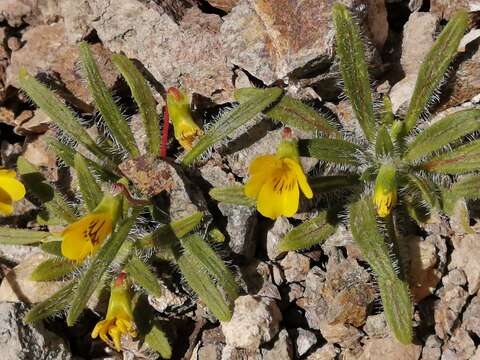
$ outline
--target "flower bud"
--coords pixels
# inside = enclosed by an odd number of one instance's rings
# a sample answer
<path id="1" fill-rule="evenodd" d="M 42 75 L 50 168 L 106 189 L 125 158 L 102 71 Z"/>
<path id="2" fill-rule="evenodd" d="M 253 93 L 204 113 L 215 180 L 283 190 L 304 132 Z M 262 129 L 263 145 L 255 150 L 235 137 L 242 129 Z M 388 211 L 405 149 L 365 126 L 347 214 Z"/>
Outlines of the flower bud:
<path id="1" fill-rule="evenodd" d="M 373 198 L 376 208 L 378 216 L 383 217 L 387 217 L 390 213 L 392 208 L 396 205 L 397 201 L 397 189 L 396 168 L 391 164 L 383 164 L 380 168 L 379 172 L 376 179 L 374 194 L 374 198 Z"/>

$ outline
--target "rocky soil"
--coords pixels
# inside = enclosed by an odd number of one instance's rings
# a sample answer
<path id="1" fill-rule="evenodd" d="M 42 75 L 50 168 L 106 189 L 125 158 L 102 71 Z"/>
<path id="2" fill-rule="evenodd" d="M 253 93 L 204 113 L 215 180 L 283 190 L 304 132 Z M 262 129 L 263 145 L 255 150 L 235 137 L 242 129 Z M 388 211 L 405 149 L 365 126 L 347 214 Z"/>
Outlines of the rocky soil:
<path id="1" fill-rule="evenodd" d="M 193 105 L 199 115 L 215 112 L 232 103 L 234 88 L 274 84 L 283 86 L 290 94 L 340 115 L 340 121 L 355 130 L 339 86 L 330 11 L 332 0 L 0 0 L 0 154 L 3 165 L 12 166 L 20 154 L 42 169 L 51 181 L 69 180 L 68 170 L 59 166 L 44 140 L 51 131 L 49 118 L 33 106 L 18 89 L 17 73 L 22 66 L 54 88 L 74 109 L 88 118 L 94 116 L 92 102 L 78 68 L 78 41 L 90 41 L 106 82 L 129 112 L 128 92 L 108 58 L 115 51 L 137 60 L 155 90 L 160 109 L 163 104 L 162 93 L 166 87 L 179 86 L 193 94 Z M 222 227 L 229 240 L 225 256 L 237 271 L 244 293 L 236 301 L 232 322 L 220 324 L 207 315 L 201 303 L 168 322 L 173 338 L 174 358 L 187 360 L 280 359 L 328 360 L 332 359 L 453 360 L 480 359 L 480 228 L 476 219 L 478 204 L 468 204 L 472 220 L 469 227 L 455 219 L 436 217 L 420 232 L 409 239 L 410 264 L 415 311 L 416 344 L 404 347 L 390 337 L 382 311 L 374 277 L 345 228 L 340 229 L 321 246 L 302 252 L 277 253 L 275 245 L 287 231 L 316 213 L 308 210 L 291 219 L 267 220 L 251 209 L 208 201 L 204 203 Z M 352 9 L 364 30 L 372 76 L 377 92 L 390 94 L 396 114 L 405 110 L 422 60 L 443 25 L 457 8 L 468 8 L 472 13 L 472 29 L 465 37 L 433 114 L 455 107 L 473 107 L 480 103 L 480 2 L 473 0 L 340 0 Z M 58 287 L 29 281 L 28 274 L 43 257 L 35 248 L 1 245 L 0 250 L 0 359 L 140 359 L 152 357 L 136 342 L 120 355 L 110 350 L 99 341 L 91 341 L 89 333 L 100 316 L 92 310 L 74 328 L 68 328 L 61 317 L 33 326 L 23 324 L 22 317 L 30 304 L 45 300 Z M 265 120 L 256 125 L 252 140 L 241 141 L 212 154 L 200 167 L 195 181 L 206 195 L 212 186 L 224 186 L 245 180 L 247 163 L 258 154 L 271 152 L 279 138 L 278 126 Z M 36 206 L 24 199 L 12 217 L 0 218 L 0 225 L 35 228 Z M 161 299 L 149 299 L 159 313 L 167 316 L 173 307 L 185 306 L 193 299 L 167 288 Z M 179 191 L 176 207 L 179 212 L 187 210 L 185 192 Z M 132 124 L 140 122 L 132 112 Z M 98 311 L 102 304 L 90 306 Z"/>

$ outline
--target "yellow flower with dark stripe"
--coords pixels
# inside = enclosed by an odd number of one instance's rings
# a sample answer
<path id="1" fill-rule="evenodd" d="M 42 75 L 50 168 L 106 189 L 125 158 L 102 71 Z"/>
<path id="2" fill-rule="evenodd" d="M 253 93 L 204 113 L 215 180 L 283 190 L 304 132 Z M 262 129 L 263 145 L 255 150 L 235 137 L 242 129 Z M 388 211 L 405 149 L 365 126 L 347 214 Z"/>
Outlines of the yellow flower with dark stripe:
<path id="1" fill-rule="evenodd" d="M 114 197 L 109 194 L 106 194 L 96 209 L 65 228 L 61 235 L 62 239 L 61 250 L 63 256 L 73 261 L 82 262 L 88 256 L 93 254 L 98 250 L 105 240 L 111 233 L 119 211 L 120 201 L 120 196 Z"/>
<path id="2" fill-rule="evenodd" d="M 296 140 L 285 140 L 280 143 L 276 154 L 259 156 L 252 161 L 249 168 L 250 178 L 245 187 L 245 195 L 256 200 L 257 210 L 264 216 L 272 219 L 276 219 L 280 216 L 292 217 L 298 210 L 300 194 L 300 189 L 307 198 L 312 198 L 313 194 L 299 160 Z"/>
<path id="3" fill-rule="evenodd" d="M 6 215 L 10 215 L 13 211 L 13 203 L 20 200 L 24 198 L 26 191 L 24 185 L 20 181 L 16 179 L 16 175 L 15 171 L 11 170 L 5 169 L 0 168 L 0 214 Z"/>
<path id="4" fill-rule="evenodd" d="M 125 279 L 126 273 L 121 273 L 115 281 L 111 288 L 111 292 L 106 316 L 105 320 L 102 320 L 97 323 L 91 334 L 92 338 L 96 338 L 100 335 L 100 339 L 118 351 L 121 351 L 121 339 L 123 335 L 129 335 L 135 338 L 137 335 L 133 321 L 133 315 L 131 307 L 131 300 L 130 293 L 128 289 L 128 285 Z"/>

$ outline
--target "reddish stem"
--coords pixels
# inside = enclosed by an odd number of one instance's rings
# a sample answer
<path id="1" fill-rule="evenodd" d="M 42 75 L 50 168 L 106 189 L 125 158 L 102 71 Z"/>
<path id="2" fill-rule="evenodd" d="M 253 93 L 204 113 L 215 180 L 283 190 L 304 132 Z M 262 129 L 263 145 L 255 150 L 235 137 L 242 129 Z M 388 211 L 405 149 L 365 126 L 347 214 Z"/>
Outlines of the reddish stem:
<path id="1" fill-rule="evenodd" d="M 126 272 L 120 272 L 115 281 L 114 287 L 118 287 L 122 286 L 126 278 L 127 274 Z"/>
<path id="2" fill-rule="evenodd" d="M 168 130 L 169 132 L 169 118 L 168 109 L 165 105 L 163 108 L 164 121 L 163 126 L 162 140 L 161 147 L 161 156 L 164 160 L 166 158 L 167 154 Z"/>

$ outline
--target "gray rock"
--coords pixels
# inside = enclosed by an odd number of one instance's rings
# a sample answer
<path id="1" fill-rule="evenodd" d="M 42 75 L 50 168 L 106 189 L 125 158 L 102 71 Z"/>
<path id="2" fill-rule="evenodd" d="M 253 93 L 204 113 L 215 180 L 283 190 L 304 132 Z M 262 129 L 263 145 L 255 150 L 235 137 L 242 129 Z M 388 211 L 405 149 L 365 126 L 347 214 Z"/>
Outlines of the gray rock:
<path id="1" fill-rule="evenodd" d="M 287 331 L 283 328 L 278 335 L 277 339 L 274 343 L 272 349 L 262 349 L 263 360 L 277 360 L 281 359 L 284 360 L 293 359 L 293 348 L 292 343 Z"/>
<path id="2" fill-rule="evenodd" d="M 258 349 L 261 344 L 271 341 L 279 331 L 279 324 L 282 319 L 282 315 L 274 300 L 266 298 L 256 297 L 249 295 L 241 296 L 235 300 L 234 310 L 232 318 L 229 322 L 222 322 L 222 329 L 227 345 L 252 351 Z"/>
<path id="3" fill-rule="evenodd" d="M 252 258 L 254 256 L 256 248 L 256 227 L 258 220 L 256 213 L 256 209 L 243 206 L 232 205 L 230 204 L 220 203 L 218 206 L 223 215 L 227 217 L 228 220 L 226 230 L 230 238 L 229 243 L 230 248 L 234 254 L 240 255 L 248 259 Z"/>
<path id="4" fill-rule="evenodd" d="M 368 316 L 365 325 L 363 329 L 369 337 L 377 337 L 379 338 L 387 336 L 389 333 L 389 331 L 384 314 L 382 312 L 381 314 L 373 315 Z"/>
<path id="5" fill-rule="evenodd" d="M 73 358 L 64 340 L 46 329 L 41 322 L 34 325 L 25 325 L 22 320 L 28 310 L 27 306 L 21 303 L 16 303 L 0 302 L 0 335 L 1 357 L 5 359 L 32 360 L 36 359 L 55 360 L 65 360 Z"/>
<path id="6" fill-rule="evenodd" d="M 442 278 L 442 283 L 445 285 L 452 284 L 450 285 L 462 286 L 466 285 L 467 281 L 466 275 L 464 271 L 460 269 L 452 269 L 447 275 Z"/>
<path id="7" fill-rule="evenodd" d="M 62 0 L 59 5 L 61 14 L 64 20 L 66 32 L 65 36 L 68 43 L 73 44 L 83 39 L 91 30 L 90 21 L 91 11 L 88 0 Z"/>
<path id="8" fill-rule="evenodd" d="M 480 6 L 477 0 L 431 0 L 430 11 L 438 16 L 443 19 L 448 19 L 457 11 L 463 9 L 467 9 L 471 11 L 478 11 Z"/>
<path id="9" fill-rule="evenodd" d="M 315 345 L 317 341 L 317 336 L 312 332 L 303 328 L 299 328 L 292 331 L 293 335 L 296 352 L 296 355 L 299 357 L 303 355 L 309 351 L 313 345 Z"/>
<path id="10" fill-rule="evenodd" d="M 320 1 L 310 0 L 296 3 L 286 0 L 245 0 L 239 2 L 225 18 L 221 30 L 222 37 L 226 46 L 231 63 L 240 67 L 267 83 L 290 76 L 298 78 L 310 71 L 315 70 L 315 66 L 331 62 L 333 57 L 333 38 L 334 34 L 329 1 Z M 368 1 L 368 6 L 361 9 L 369 9 L 361 16 L 367 19 L 367 25 L 374 35 L 373 42 L 378 46 L 382 47 L 388 33 L 388 26 L 385 7 L 380 1 Z M 358 9 L 351 5 L 358 5 L 364 1 L 344 1 L 348 6 Z"/>
<path id="11" fill-rule="evenodd" d="M 288 252 L 288 254 L 281 260 L 280 264 L 284 270 L 284 274 L 286 279 L 288 283 L 294 282 L 298 282 L 305 281 L 306 276 L 310 269 L 310 259 L 306 256 L 299 254 L 295 252 Z"/>
<path id="12" fill-rule="evenodd" d="M 480 288 L 480 263 L 477 261 L 480 255 L 480 247 L 478 246 L 479 238 L 478 234 L 469 234 L 461 238 L 461 236 L 454 236 L 452 240 L 454 247 L 451 257 L 451 261 L 449 265 L 449 269 L 453 269 L 457 268 L 461 269 L 465 272 L 468 282 L 468 291 L 471 295 L 476 293 Z"/>
<path id="13" fill-rule="evenodd" d="M 42 251 L 38 247 L 34 246 L 16 245 L 10 245 L 0 244 L 0 258 L 4 259 L 11 262 L 18 264 L 31 255 L 39 253 Z"/>
<path id="14" fill-rule="evenodd" d="M 480 336 L 480 298 L 476 295 L 471 301 L 463 314 L 463 321 L 462 325 L 467 331 L 475 333 L 478 336 Z"/>
<path id="15" fill-rule="evenodd" d="M 260 350 L 261 349 L 249 350 L 239 348 L 235 348 L 234 346 L 227 345 L 223 348 L 221 360 L 262 360 L 262 356 Z"/>
<path id="16" fill-rule="evenodd" d="M 435 303 L 434 311 L 435 327 L 436 333 L 441 339 L 445 339 L 451 332 L 458 318 L 460 313 L 465 305 L 468 298 L 468 294 L 461 286 L 447 285 L 439 290 L 438 295 L 441 299 Z"/>
<path id="17" fill-rule="evenodd" d="M 434 335 L 429 335 L 425 341 L 425 345 L 422 350 L 422 359 L 425 360 L 439 360 L 441 356 L 441 347 L 442 343 L 438 337 Z"/>
<path id="18" fill-rule="evenodd" d="M 155 78 L 170 86 L 180 86 L 190 93 L 195 92 L 222 102 L 231 100 L 233 87 L 232 80 L 232 73 L 226 61 L 228 56 L 223 47 L 219 35 L 221 20 L 219 16 L 212 14 L 205 14 L 196 7 L 188 8 L 178 24 L 159 6 L 150 6 L 141 0 L 119 0 L 112 2 L 106 2 L 102 0 L 88 0 L 92 13 L 92 21 L 90 25 L 95 28 L 100 38 L 105 46 L 115 52 L 124 52 L 128 57 L 138 59 L 152 74 Z"/>
<path id="19" fill-rule="evenodd" d="M 279 242 L 293 227 L 290 223 L 286 217 L 280 217 L 275 220 L 273 227 L 267 232 L 267 244 L 266 242 L 267 250 L 267 254 L 270 260 L 275 260 L 281 257 L 285 253 L 277 251 L 277 246 Z"/>
<path id="20" fill-rule="evenodd" d="M 332 360 L 336 359 L 337 355 L 337 351 L 334 345 L 332 344 L 326 344 L 311 354 L 307 357 L 307 360 Z"/>
<path id="21" fill-rule="evenodd" d="M 294 302 L 302 297 L 303 297 L 304 289 L 304 287 L 297 283 L 290 283 L 289 286 L 288 298 L 290 303 Z"/>
<path id="22" fill-rule="evenodd" d="M 415 12 L 410 15 L 408 22 L 404 25 L 401 62 L 402 68 L 405 73 L 405 78 L 393 86 L 390 93 L 390 97 L 392 102 L 392 108 L 395 113 L 401 108 L 407 107 L 414 88 L 416 79 L 420 65 L 433 44 L 439 19 L 433 14 L 426 12 Z"/>
<path id="23" fill-rule="evenodd" d="M 413 344 L 407 345 L 403 345 L 394 338 L 389 337 L 382 339 L 369 339 L 365 341 L 363 355 L 358 359 L 363 360 L 383 360 L 387 359 L 404 360 L 418 360 L 422 351 L 422 346 Z"/>
<path id="24" fill-rule="evenodd" d="M 474 342 L 466 330 L 459 328 L 457 328 L 452 337 L 444 345 L 442 349 L 442 360 L 470 360 L 474 354 L 476 349 Z"/>

